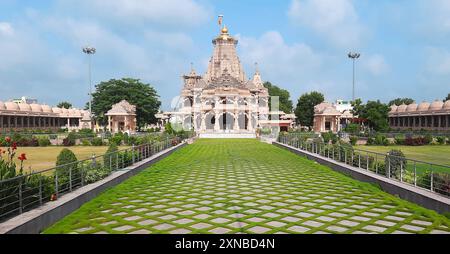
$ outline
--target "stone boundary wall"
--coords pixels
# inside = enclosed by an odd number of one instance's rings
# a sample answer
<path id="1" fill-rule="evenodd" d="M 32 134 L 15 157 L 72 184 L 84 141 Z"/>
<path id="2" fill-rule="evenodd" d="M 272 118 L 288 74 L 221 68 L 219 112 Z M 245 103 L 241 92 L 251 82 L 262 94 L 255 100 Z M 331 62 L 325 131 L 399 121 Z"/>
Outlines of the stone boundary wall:
<path id="1" fill-rule="evenodd" d="M 42 206 L 12 218 L 0 224 L 0 234 L 38 234 L 47 228 L 79 208 L 84 204 L 96 197 L 106 190 L 119 184 L 159 161 L 163 159 L 188 144 L 184 142 L 176 146 L 160 152 L 144 160 L 122 170 L 116 171 L 106 178 L 95 183 L 88 185 L 62 196 L 56 202 L 48 202 Z"/>
<path id="2" fill-rule="evenodd" d="M 399 197 L 403 199 L 440 213 L 450 213 L 450 199 L 435 193 L 387 178 L 365 170 L 350 166 L 344 163 L 334 161 L 334 160 L 292 147 L 286 145 L 278 142 L 274 142 L 273 145 L 290 151 L 298 155 L 306 157 L 311 160 L 313 160 L 338 172 L 348 175 L 354 179 L 364 182 L 373 183 L 379 185 L 383 191 Z"/>

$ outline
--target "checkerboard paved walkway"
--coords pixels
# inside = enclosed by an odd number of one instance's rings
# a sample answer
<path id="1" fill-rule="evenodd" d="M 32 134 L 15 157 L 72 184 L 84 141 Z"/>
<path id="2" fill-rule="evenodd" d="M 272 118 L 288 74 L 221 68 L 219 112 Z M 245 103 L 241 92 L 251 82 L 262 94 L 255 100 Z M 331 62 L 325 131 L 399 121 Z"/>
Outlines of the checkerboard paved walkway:
<path id="1" fill-rule="evenodd" d="M 361 183 L 334 172 L 327 168 L 283 150 L 254 140 L 200 140 L 193 144 L 179 151 L 133 178 L 101 195 L 52 227 L 45 233 L 81 233 L 95 234 L 116 233 L 139 234 L 155 233 L 172 234 L 205 233 L 221 234 L 236 233 L 278 234 L 309 233 L 323 234 L 330 233 L 450 233 L 450 220 L 431 211 L 406 202 L 385 193 L 370 185 Z"/>

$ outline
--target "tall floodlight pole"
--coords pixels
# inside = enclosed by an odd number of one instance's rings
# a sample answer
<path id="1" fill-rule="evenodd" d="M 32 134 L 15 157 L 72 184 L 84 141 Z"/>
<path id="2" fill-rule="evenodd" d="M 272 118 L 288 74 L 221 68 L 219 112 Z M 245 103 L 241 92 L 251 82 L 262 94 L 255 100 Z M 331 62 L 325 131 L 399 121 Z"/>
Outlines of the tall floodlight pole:
<path id="1" fill-rule="evenodd" d="M 90 95 L 89 104 L 89 111 L 92 118 L 92 80 L 91 61 L 91 55 L 93 55 L 96 53 L 96 49 L 93 47 L 86 47 L 84 48 L 83 49 L 83 53 L 87 54 L 88 56 L 88 66 L 89 84 L 90 88 L 89 89 L 89 97 Z"/>
<path id="2" fill-rule="evenodd" d="M 358 53 L 354 53 L 350 52 L 348 55 L 349 58 L 352 59 L 353 65 L 353 83 L 352 98 L 353 103 L 355 100 L 355 64 L 356 60 L 360 58 L 361 55 Z"/>

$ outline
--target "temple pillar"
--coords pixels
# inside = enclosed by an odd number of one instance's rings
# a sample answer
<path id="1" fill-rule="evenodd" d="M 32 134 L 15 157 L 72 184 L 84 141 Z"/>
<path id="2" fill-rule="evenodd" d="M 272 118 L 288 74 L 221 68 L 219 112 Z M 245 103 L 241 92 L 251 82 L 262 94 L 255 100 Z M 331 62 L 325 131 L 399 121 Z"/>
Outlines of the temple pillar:
<path id="1" fill-rule="evenodd" d="M 193 119 L 193 126 L 194 130 L 197 130 L 198 129 L 197 118 L 198 114 L 197 116 L 194 112 L 192 119 Z"/>
<path id="2" fill-rule="evenodd" d="M 249 131 L 253 131 L 254 130 L 253 123 L 253 118 L 252 113 L 249 113 L 248 125 L 248 129 Z"/>
<path id="3" fill-rule="evenodd" d="M 201 115 L 201 124 L 200 131 L 205 131 L 206 129 L 206 115 Z"/>
<path id="4" fill-rule="evenodd" d="M 18 126 L 18 121 L 17 116 L 14 116 L 14 127 L 17 128 Z"/>
<path id="5" fill-rule="evenodd" d="M 215 123 L 214 130 L 216 131 L 220 131 L 220 124 L 219 122 L 220 118 L 220 114 L 216 113 L 215 116 Z"/>
<path id="6" fill-rule="evenodd" d="M 234 114 L 234 128 L 232 128 L 236 131 L 239 131 L 240 130 L 239 125 L 239 113 L 235 113 L 237 114 Z"/>

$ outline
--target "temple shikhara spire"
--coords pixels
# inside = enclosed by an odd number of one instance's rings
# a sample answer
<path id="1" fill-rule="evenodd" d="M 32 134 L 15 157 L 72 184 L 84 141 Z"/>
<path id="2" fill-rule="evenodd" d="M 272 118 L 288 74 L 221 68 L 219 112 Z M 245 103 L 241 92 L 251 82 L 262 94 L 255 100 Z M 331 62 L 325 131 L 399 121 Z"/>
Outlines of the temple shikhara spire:
<path id="1" fill-rule="evenodd" d="M 185 129 L 194 129 L 200 137 L 243 137 L 247 138 L 256 137 L 257 129 L 274 126 L 273 120 L 269 120 L 269 91 L 264 87 L 258 64 L 256 64 L 253 77 L 247 78 L 242 64 L 237 53 L 238 40 L 232 36 L 229 28 L 223 24 L 223 15 L 219 15 L 218 23 L 220 28 L 218 35 L 212 40 L 213 48 L 212 55 L 208 63 L 206 72 L 202 75 L 197 74 L 191 64 L 191 72 L 183 77 L 184 84 L 181 94 L 181 103 L 176 112 L 167 112 L 158 116 L 161 126 L 169 121 L 181 123 Z M 281 120 L 277 119 L 276 126 L 280 126 Z M 287 127 L 293 121 L 286 120 Z M 276 108 L 275 112 L 279 112 Z"/>

